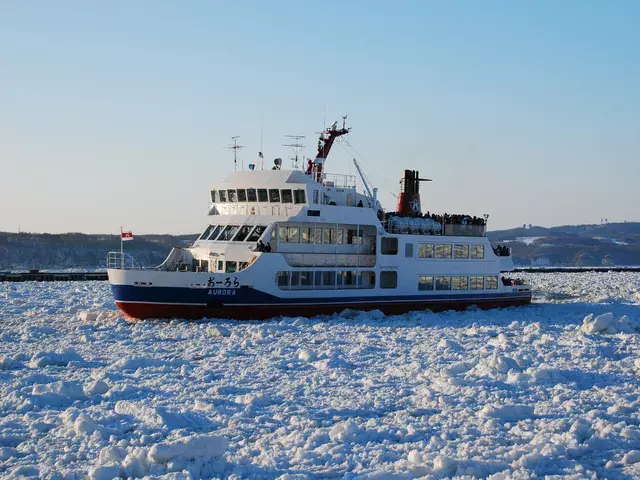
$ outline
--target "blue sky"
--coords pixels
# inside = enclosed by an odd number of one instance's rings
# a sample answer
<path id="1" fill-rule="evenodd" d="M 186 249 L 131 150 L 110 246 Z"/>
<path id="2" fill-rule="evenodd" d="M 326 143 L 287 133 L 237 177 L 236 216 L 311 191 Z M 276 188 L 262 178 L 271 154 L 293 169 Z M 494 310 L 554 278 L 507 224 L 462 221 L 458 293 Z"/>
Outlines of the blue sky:
<path id="1" fill-rule="evenodd" d="M 151 2 L 81 2 L 13 1 L 0 3 L 0 230 L 116 232 L 121 225 L 136 232 L 192 232 L 204 229 L 209 186 L 233 168 L 229 137 L 240 134 L 245 165 L 254 159 L 259 147 L 262 110 L 266 159 L 289 156 L 285 134 L 307 135 L 305 154 L 311 155 L 326 112 L 328 122 L 348 113 L 353 131 L 348 138 L 379 189 L 385 206 L 393 209 L 402 168 L 414 168 L 435 180 L 422 191 L 423 209 L 440 212 L 489 213 L 493 230 L 528 223 L 546 225 L 640 220 L 640 28 L 640 2 L 634 1 L 429 1 Z M 338 146 L 328 160 L 327 171 L 353 173 L 349 154 Z"/>

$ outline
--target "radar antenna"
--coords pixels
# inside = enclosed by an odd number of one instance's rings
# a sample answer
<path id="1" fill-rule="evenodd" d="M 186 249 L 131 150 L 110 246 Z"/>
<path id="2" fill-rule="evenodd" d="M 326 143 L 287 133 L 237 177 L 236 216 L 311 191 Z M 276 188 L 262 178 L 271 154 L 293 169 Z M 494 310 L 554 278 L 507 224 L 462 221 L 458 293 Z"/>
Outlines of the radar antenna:
<path id="1" fill-rule="evenodd" d="M 290 147 L 292 148 L 294 153 L 294 157 L 291 157 L 293 169 L 297 170 L 299 162 L 299 154 L 302 148 L 306 146 L 300 142 L 307 137 L 306 136 L 300 135 L 286 135 L 284 136 L 291 139 L 291 143 L 287 144 L 283 144 L 283 146 Z"/>
<path id="2" fill-rule="evenodd" d="M 239 149 L 244 148 L 244 145 L 238 145 L 237 141 L 239 137 L 240 136 L 235 136 L 231 137 L 231 138 L 233 142 L 232 146 L 225 147 L 233 150 L 234 154 L 234 170 L 237 171 L 237 153 Z M 243 170 L 243 165 L 241 167 Z"/>

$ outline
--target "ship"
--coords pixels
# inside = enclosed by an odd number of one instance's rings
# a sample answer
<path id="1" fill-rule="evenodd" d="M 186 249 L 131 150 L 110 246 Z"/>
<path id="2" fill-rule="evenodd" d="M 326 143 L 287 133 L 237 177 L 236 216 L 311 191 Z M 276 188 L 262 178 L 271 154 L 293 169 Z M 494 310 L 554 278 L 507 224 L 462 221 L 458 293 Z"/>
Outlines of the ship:
<path id="1" fill-rule="evenodd" d="M 355 175 L 333 174 L 325 172 L 325 164 L 333 145 L 350 132 L 344 116 L 341 126 L 337 121 L 320 133 L 315 157 L 300 168 L 283 169 L 279 157 L 268 170 L 252 163 L 247 170 L 236 169 L 211 186 L 207 225 L 202 233 L 190 246 L 175 246 L 161 265 L 144 269 L 124 249 L 107 255 L 107 274 L 116 305 L 128 317 L 137 319 L 160 318 L 260 320 L 283 316 L 333 315 L 347 310 L 364 311 L 378 310 L 388 315 L 419 311 L 463 310 L 469 308 L 486 309 L 529 305 L 532 299 L 531 286 L 507 275 L 514 269 L 510 248 L 500 245 L 492 245 L 486 234 L 488 216 L 457 215 L 422 213 L 419 184 L 428 180 L 412 169 L 403 172 L 395 211 L 385 211 L 378 198 L 378 189 L 371 185 L 360 164 L 353 160 L 362 184 L 358 190 Z"/>

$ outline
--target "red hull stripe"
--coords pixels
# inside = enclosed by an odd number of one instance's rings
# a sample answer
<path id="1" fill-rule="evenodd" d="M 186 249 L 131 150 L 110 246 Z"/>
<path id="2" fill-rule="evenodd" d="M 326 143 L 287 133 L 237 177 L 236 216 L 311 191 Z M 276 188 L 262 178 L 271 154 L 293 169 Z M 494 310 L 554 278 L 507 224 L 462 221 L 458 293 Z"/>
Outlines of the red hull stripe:
<path id="1" fill-rule="evenodd" d="M 422 310 L 440 311 L 451 310 L 463 310 L 471 306 L 476 306 L 482 309 L 500 308 L 527 305 L 531 303 L 531 297 L 507 297 L 501 298 L 466 300 L 427 301 L 423 300 L 408 301 L 360 302 L 301 304 L 245 304 L 210 306 L 203 304 L 186 304 L 142 302 L 116 301 L 117 306 L 129 317 L 141 319 L 152 318 L 183 318 L 190 319 L 213 318 L 247 320 L 254 319 L 258 320 L 284 316 L 296 316 L 311 317 L 317 315 L 338 313 L 346 309 L 369 311 L 376 309 L 390 315 Z"/>

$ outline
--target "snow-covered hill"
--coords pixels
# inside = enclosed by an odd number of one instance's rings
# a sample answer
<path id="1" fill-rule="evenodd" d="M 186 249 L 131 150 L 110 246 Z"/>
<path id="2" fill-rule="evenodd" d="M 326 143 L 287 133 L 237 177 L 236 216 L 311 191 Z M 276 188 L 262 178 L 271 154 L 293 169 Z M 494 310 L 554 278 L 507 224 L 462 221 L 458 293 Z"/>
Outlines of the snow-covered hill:
<path id="1" fill-rule="evenodd" d="M 283 318 L 265 322 L 201 321 L 125 322 L 114 308 L 107 283 L 0 284 L 0 477 L 5 478 L 166 478 L 363 478 L 373 479 L 432 478 L 529 478 L 560 474 L 564 478 L 637 478 L 640 474 L 640 341 L 638 329 L 640 274 L 582 274 L 531 275 L 539 303 L 527 308 L 435 314 L 423 311 L 396 317 L 350 312 L 335 317 Z"/>

